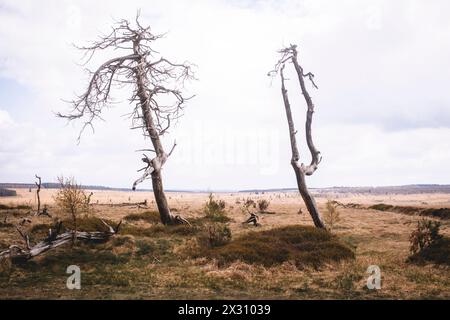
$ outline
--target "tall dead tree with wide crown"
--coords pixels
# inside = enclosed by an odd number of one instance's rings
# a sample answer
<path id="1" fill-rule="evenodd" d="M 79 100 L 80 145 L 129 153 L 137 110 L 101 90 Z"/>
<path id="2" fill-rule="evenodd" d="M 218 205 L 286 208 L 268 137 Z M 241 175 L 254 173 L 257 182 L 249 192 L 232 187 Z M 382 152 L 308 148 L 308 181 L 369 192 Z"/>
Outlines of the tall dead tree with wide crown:
<path id="1" fill-rule="evenodd" d="M 139 23 L 139 13 L 133 23 L 126 20 L 118 21 L 112 28 L 111 33 L 101 37 L 88 46 L 77 47 L 85 52 L 86 64 L 90 61 L 93 56 L 100 51 L 106 50 L 124 53 L 101 64 L 95 71 L 88 70 L 90 79 L 86 91 L 71 102 L 73 108 L 69 114 L 58 113 L 58 116 L 70 120 L 85 119 L 79 138 L 84 130 L 88 127 L 93 128 L 93 121 L 101 116 L 102 111 L 112 104 L 111 89 L 115 87 L 123 89 L 128 88 L 131 94 L 129 100 L 133 108 L 129 115 L 132 122 L 132 129 L 141 129 L 145 138 L 150 138 L 153 148 L 138 151 L 155 153 L 153 158 L 145 154 L 142 160 L 145 164 L 144 168 L 137 171 L 143 171 L 142 176 L 133 183 L 133 191 L 138 184 L 151 177 L 154 195 L 163 225 L 188 222 L 180 216 L 173 216 L 170 211 L 163 187 L 161 170 L 176 146 L 175 141 L 169 152 L 165 151 L 161 139 L 171 126 L 182 114 L 186 101 L 193 97 L 186 97 L 183 92 L 185 81 L 195 79 L 191 64 L 187 62 L 181 63 L 172 62 L 153 49 L 153 43 L 164 36 L 151 33 L 150 27 L 144 27 Z"/>
<path id="2" fill-rule="evenodd" d="M 311 97 L 307 90 L 305 82 L 305 78 L 309 79 L 312 83 L 313 87 L 317 89 L 314 79 L 313 73 L 305 73 L 298 61 L 297 45 L 292 45 L 279 51 L 281 58 L 277 63 L 274 70 L 268 73 L 271 77 L 279 73 L 281 80 L 281 90 L 289 129 L 291 148 L 292 153 L 291 164 L 295 173 L 299 191 L 312 218 L 315 226 L 319 228 L 326 228 L 322 219 L 314 198 L 307 188 L 305 177 L 311 175 L 316 171 L 321 160 L 320 151 L 317 150 L 313 142 L 311 129 L 314 110 L 314 105 Z M 301 91 L 307 105 L 306 121 L 305 126 L 305 133 L 307 145 L 311 155 L 311 161 L 308 166 L 303 163 L 299 163 L 300 155 L 297 143 L 296 136 L 297 132 L 295 128 L 288 96 L 288 92 L 285 85 L 286 79 L 284 73 L 285 65 L 289 62 L 293 64 L 298 77 Z"/>

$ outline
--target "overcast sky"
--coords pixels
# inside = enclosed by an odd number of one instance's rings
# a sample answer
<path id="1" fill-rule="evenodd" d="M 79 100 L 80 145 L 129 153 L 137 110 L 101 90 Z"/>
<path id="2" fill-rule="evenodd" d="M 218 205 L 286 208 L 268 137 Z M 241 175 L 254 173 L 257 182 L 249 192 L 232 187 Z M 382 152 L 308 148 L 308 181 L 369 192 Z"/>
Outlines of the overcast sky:
<path id="1" fill-rule="evenodd" d="M 65 100 L 84 90 L 87 78 L 79 64 L 82 55 L 71 44 L 86 44 L 108 30 L 114 19 L 133 19 L 137 9 L 141 9 L 142 23 L 150 25 L 154 33 L 168 33 L 154 47 L 166 57 L 181 62 L 188 60 L 196 64 L 198 81 L 191 83 L 187 89 L 197 95 L 188 103 L 184 116 L 163 140 L 167 150 L 176 138 L 178 145 L 163 171 L 165 189 L 233 189 L 287 187 L 295 187 L 295 177 L 291 167 L 288 131 L 278 78 L 271 80 L 267 75 L 277 60 L 277 50 L 292 43 L 299 44 L 299 59 L 305 70 L 315 73 L 319 90 L 309 89 L 316 105 L 313 132 L 316 145 L 323 155 L 323 162 L 309 182 L 311 187 L 396 185 L 420 183 L 450 183 L 450 2 L 446 0 L 312 1 L 289 0 L 281 1 L 248 0 L 220 1 L 60 1 L 0 1 L 0 182 L 32 182 L 35 173 L 41 174 L 44 181 L 55 181 L 58 175 L 75 176 L 80 183 L 129 188 L 139 175 L 136 170 L 142 167 L 141 154 L 134 151 L 149 146 L 150 142 L 129 128 L 130 122 L 124 116 L 131 108 L 125 101 L 104 112 L 105 122 L 97 122 L 95 134 L 87 130 L 78 146 L 76 141 L 81 123 L 68 124 L 54 116 L 54 112 L 70 110 Z M 291 72 L 288 88 L 299 134 L 302 161 L 309 162 L 303 130 L 306 107 Z M 92 62 L 91 69 L 110 55 L 105 53 Z M 140 188 L 151 188 L 148 180 Z M 127 92 L 119 92 L 118 96 L 127 97 Z"/>

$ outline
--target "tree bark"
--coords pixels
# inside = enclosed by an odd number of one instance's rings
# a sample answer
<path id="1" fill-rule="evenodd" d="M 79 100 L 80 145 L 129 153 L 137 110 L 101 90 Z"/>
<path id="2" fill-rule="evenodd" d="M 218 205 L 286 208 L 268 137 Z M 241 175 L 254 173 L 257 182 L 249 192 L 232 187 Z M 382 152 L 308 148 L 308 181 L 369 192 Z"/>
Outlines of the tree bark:
<path id="1" fill-rule="evenodd" d="M 305 177 L 310 170 L 311 172 L 310 166 L 305 166 L 298 163 L 300 156 L 296 139 L 296 135 L 297 131 L 295 129 L 290 104 L 285 86 L 284 69 L 284 64 L 280 70 L 281 79 L 282 85 L 281 89 L 286 113 L 289 130 L 291 147 L 292 153 L 291 164 L 295 172 L 298 188 L 304 202 L 313 220 L 314 224 L 317 228 L 325 228 L 325 225 L 322 220 L 316 203 L 313 197 L 309 191 L 306 184 Z M 307 119 L 306 130 L 310 132 L 311 125 Z M 318 155 L 317 157 L 317 163 L 313 161 L 315 170 L 319 161 Z M 311 121 L 311 117 L 309 121 Z M 309 114 L 309 107 L 308 112 Z M 311 143 L 312 145 L 312 138 Z"/>
<path id="2" fill-rule="evenodd" d="M 146 84 L 147 80 L 145 71 L 143 67 L 145 64 L 145 57 L 141 57 L 142 63 L 136 68 L 137 88 L 138 86 L 137 93 L 140 101 L 144 124 L 145 128 L 149 135 L 156 154 L 156 157 L 149 161 L 142 159 L 153 169 L 148 171 L 151 174 L 153 191 L 162 223 L 166 225 L 169 224 L 175 224 L 178 220 L 172 216 L 168 204 L 163 188 L 161 170 L 168 157 L 163 148 L 158 131 L 156 128 L 151 112 L 150 104 L 150 98 Z M 136 48 L 134 53 L 139 54 Z M 137 184 L 136 181 L 134 187 Z M 139 180 L 144 179 L 144 177 Z"/>
<path id="3" fill-rule="evenodd" d="M 155 196 L 155 200 L 160 214 L 161 220 L 163 224 L 174 224 L 174 219 L 171 214 L 165 194 L 163 188 L 161 172 L 160 170 L 157 171 L 153 171 L 151 175 L 153 191 Z"/>
<path id="4" fill-rule="evenodd" d="M 36 175 L 35 176 L 38 180 L 38 182 L 35 182 L 35 183 L 37 187 L 36 195 L 37 195 L 38 206 L 36 215 L 39 215 L 40 213 L 40 208 L 41 204 L 40 199 L 41 181 L 41 177 L 40 177 Z"/>

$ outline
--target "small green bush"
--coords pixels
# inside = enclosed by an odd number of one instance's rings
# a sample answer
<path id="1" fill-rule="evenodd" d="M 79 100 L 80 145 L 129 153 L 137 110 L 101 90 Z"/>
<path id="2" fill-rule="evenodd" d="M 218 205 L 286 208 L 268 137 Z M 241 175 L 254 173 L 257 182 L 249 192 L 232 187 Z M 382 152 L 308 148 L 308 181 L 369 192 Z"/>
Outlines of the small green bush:
<path id="1" fill-rule="evenodd" d="M 221 200 L 215 200 L 213 195 L 214 194 L 210 193 L 207 201 L 204 207 L 204 211 L 206 218 L 207 218 L 212 221 L 217 222 L 225 222 L 223 223 L 230 221 L 230 218 L 226 216 L 225 211 L 226 204 L 225 201 Z"/>
<path id="2" fill-rule="evenodd" d="M 326 204 L 326 210 L 324 214 L 324 220 L 326 224 L 327 227 L 330 231 L 331 232 L 336 225 L 341 219 L 340 214 L 334 201 L 328 200 Z"/>

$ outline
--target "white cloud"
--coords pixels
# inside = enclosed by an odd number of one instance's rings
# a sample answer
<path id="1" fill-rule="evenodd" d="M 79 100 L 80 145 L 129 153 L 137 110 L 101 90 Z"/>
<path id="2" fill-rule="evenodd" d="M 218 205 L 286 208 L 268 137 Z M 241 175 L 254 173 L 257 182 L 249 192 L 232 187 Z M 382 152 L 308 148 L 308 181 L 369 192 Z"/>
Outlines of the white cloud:
<path id="1" fill-rule="evenodd" d="M 168 32 L 167 37 L 155 45 L 165 55 L 182 61 L 187 59 L 197 64 L 199 81 L 189 87 L 197 96 L 189 105 L 184 116 L 165 141 L 169 148 L 175 138 L 180 143 L 164 170 L 166 188 L 242 188 L 295 186 L 295 182 L 290 164 L 289 144 L 278 78 L 272 82 L 265 76 L 277 59 L 276 50 L 290 43 L 299 43 L 301 60 L 306 70 L 314 71 L 320 89 L 311 91 L 317 107 L 314 122 L 317 145 L 324 155 L 322 166 L 310 180 L 311 186 L 400 184 L 407 183 L 447 183 L 444 165 L 450 161 L 450 98 L 445 87 L 449 83 L 450 23 L 445 15 L 450 6 L 446 1 L 337 1 L 152 1 L 151 7 L 147 1 L 4 1 L 0 2 L 0 79 L 14 82 L 25 89 L 26 100 L 8 96 L 8 106 L 0 100 L 0 181 L 29 181 L 37 171 L 52 181 L 57 174 L 75 174 L 83 183 L 129 186 L 140 168 L 140 154 L 132 152 L 145 144 L 137 132 L 128 131 L 129 124 L 121 116 L 130 109 L 125 103 L 106 112 L 107 123 L 98 122 L 94 136 L 87 131 L 78 147 L 75 142 L 80 124 L 65 126 L 64 122 L 55 118 L 52 111 L 67 110 L 68 106 L 61 101 L 82 90 L 86 76 L 78 64 L 80 55 L 70 43 L 84 43 L 107 31 L 113 18 L 134 18 L 137 8 L 141 8 L 143 18 L 155 32 Z M 293 74 L 288 88 L 297 119 L 299 132 L 303 132 L 304 106 Z M 107 55 L 96 57 L 92 64 L 100 62 Z M 302 140 L 302 155 L 308 156 Z"/>

